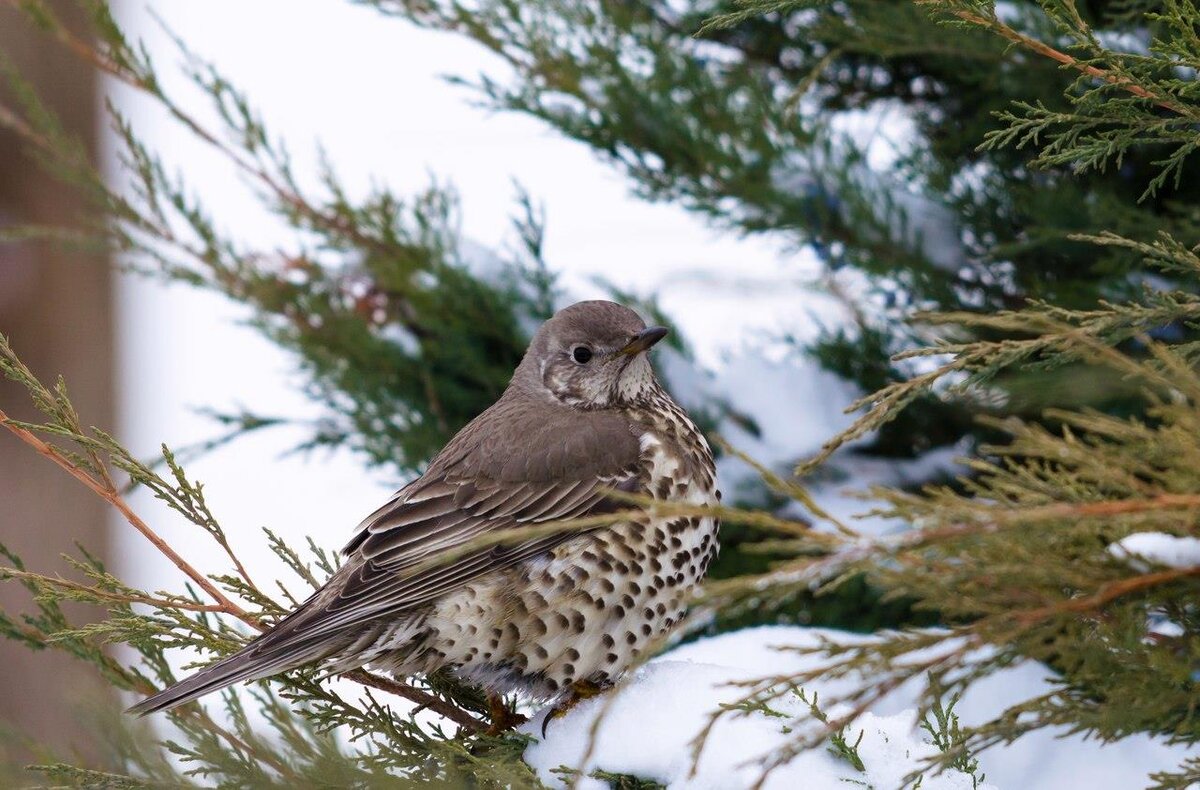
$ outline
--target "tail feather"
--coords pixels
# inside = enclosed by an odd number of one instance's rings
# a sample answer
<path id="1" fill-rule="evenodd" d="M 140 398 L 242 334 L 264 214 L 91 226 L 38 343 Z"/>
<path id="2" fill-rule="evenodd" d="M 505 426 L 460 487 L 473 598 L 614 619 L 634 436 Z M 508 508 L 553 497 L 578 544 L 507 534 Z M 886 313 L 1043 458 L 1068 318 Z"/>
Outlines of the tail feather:
<path id="1" fill-rule="evenodd" d="M 340 643 L 325 636 L 299 633 L 294 629 L 277 627 L 239 651 L 130 707 L 127 712 L 141 716 L 176 707 L 237 683 L 262 679 L 304 665 L 320 660 L 339 651 Z"/>
<path id="2" fill-rule="evenodd" d="M 239 682 L 260 679 L 283 669 L 260 665 L 253 657 L 238 653 L 179 682 L 129 708 L 127 712 L 138 715 L 145 715 L 179 706 Z"/>

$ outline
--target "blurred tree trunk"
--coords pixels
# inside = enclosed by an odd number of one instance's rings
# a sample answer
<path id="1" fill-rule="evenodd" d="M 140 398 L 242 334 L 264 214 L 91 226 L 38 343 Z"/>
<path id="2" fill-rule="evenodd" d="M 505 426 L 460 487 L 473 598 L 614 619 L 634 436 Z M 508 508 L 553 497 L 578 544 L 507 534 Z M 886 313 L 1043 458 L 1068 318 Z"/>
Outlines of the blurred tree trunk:
<path id="1" fill-rule="evenodd" d="M 31 368 L 45 380 L 63 374 L 85 425 L 112 426 L 114 417 L 113 285 L 109 262 L 93 254 L 44 243 L 0 244 L 0 332 L 6 334 Z M 43 572 L 70 574 L 60 557 L 77 541 L 104 556 L 108 513 L 100 501 L 7 433 L 0 431 L 0 540 L 24 558 L 29 566 Z M 0 724 L 11 732 L 0 736 L 0 746 L 21 755 L 23 738 L 67 750 L 95 753 L 95 742 L 81 713 L 102 687 L 83 665 L 62 654 L 38 654 L 5 640 L 0 645 Z M 28 25 L 15 10 L 0 5 L 0 50 L 13 58 L 20 71 L 33 81 L 44 100 L 95 156 L 99 120 L 96 74 Z M 66 226 L 78 221 L 85 208 L 76 190 L 47 176 L 11 136 L 0 129 L 0 226 L 19 222 Z M 0 382 L 0 405 L 14 418 L 34 418 L 23 391 L 7 382 Z M 11 612 L 29 609 L 30 599 L 17 584 L 0 584 L 0 606 Z M 54 4 L 66 17 L 71 17 L 66 3 Z"/>

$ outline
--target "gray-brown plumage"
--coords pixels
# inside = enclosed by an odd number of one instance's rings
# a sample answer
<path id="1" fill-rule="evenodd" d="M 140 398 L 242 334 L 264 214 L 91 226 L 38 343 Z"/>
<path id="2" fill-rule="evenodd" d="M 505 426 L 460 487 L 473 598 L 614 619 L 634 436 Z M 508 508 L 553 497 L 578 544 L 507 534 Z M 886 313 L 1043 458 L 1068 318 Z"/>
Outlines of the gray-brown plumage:
<path id="1" fill-rule="evenodd" d="M 607 494 L 616 489 L 674 502 L 715 505 L 718 498 L 711 449 L 690 419 L 658 385 L 645 353 L 667 330 L 647 327 L 634 311 L 610 302 L 590 301 L 563 309 L 538 330 L 502 398 L 461 430 L 431 462 L 426 472 L 366 519 L 345 549 L 346 561 L 325 586 L 272 629 L 238 653 L 141 702 L 131 710 L 146 713 L 176 706 L 229 685 L 316 662 L 338 671 L 366 665 L 405 676 L 445 668 L 494 692 L 520 692 L 534 698 L 566 697 L 609 684 L 681 618 L 690 595 L 717 551 L 717 521 L 710 517 L 644 517 L 584 532 L 563 532 L 464 554 L 444 563 L 432 562 L 491 532 L 629 507 Z"/>

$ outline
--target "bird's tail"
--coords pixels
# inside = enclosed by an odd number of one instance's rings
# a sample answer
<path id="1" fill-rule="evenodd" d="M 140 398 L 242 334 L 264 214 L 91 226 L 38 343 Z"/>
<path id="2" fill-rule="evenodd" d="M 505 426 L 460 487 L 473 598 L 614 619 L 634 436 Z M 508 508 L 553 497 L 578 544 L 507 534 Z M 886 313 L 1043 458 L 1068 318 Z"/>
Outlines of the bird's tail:
<path id="1" fill-rule="evenodd" d="M 239 682 L 258 680 L 322 659 L 336 652 L 341 645 L 335 640 L 320 637 L 293 626 L 299 625 L 292 618 L 287 618 L 272 630 L 264 634 L 241 650 L 140 702 L 128 709 L 129 714 L 143 715 L 176 707 Z"/>

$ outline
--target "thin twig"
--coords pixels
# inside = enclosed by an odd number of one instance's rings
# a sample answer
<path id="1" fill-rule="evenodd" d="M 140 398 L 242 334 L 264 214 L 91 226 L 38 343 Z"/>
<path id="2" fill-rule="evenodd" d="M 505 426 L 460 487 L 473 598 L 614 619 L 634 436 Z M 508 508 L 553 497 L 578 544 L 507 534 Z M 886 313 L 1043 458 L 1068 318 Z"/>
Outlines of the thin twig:
<path id="1" fill-rule="evenodd" d="M 432 694 L 395 680 L 387 678 L 360 669 L 344 673 L 341 677 L 387 692 L 403 697 L 435 712 L 463 727 L 473 733 L 481 732 L 486 728 L 485 724 L 465 711 Z"/>
<path id="2" fill-rule="evenodd" d="M 21 579 L 53 586 L 62 590 L 81 592 L 98 598 L 116 603 L 140 603 L 164 609 L 176 609 L 189 611 L 222 613 L 226 610 L 219 604 L 201 604 L 190 601 L 161 599 L 138 594 L 114 592 L 60 578 L 30 572 L 10 567 L 0 567 L 0 579 L 5 578 Z"/>
<path id="3" fill-rule="evenodd" d="M 117 509 L 130 525 L 140 533 L 161 553 L 219 604 L 224 612 L 232 615 L 261 631 L 264 626 L 255 618 L 222 593 L 213 582 L 197 570 L 180 555 L 132 510 L 117 490 L 108 488 L 85 471 L 74 465 L 55 448 L 28 430 L 13 423 L 4 411 L 0 409 L 0 424 L 39 453 L 59 466 Z"/>
<path id="4" fill-rule="evenodd" d="M 1154 102 L 1156 105 L 1180 115 L 1190 116 L 1184 109 L 1140 85 L 1129 78 L 1115 74 L 1090 64 L 1080 62 L 1077 58 L 1052 47 L 1039 40 L 1026 35 L 995 19 L 990 19 L 966 10 L 959 9 L 947 12 L 966 22 L 989 30 L 1011 42 L 1037 54 L 1114 85 L 1136 96 Z M 930 0 L 918 0 L 918 4 L 928 4 Z"/>
<path id="5" fill-rule="evenodd" d="M 1081 503 L 1059 503 L 1022 508 L 1018 506 L 1012 506 L 1006 511 L 988 511 L 986 521 L 957 524 L 941 527 L 934 527 L 917 530 L 902 535 L 898 538 L 901 549 L 916 549 L 952 538 L 964 537 L 997 529 L 1006 524 L 1023 524 L 1033 521 L 1104 516 L 1115 516 L 1166 510 L 1189 509 L 1200 509 L 1200 494 L 1165 494 L 1156 497 Z"/>
<path id="6" fill-rule="evenodd" d="M 1007 519 L 1012 517 L 1037 519 L 1076 516 L 1108 516 L 1164 510 L 1200 508 L 1200 494 L 1164 494 L 1159 496 L 1143 499 L 1130 499 L 1083 503 L 1061 503 L 1024 509 L 1016 509 L 1000 517 Z"/>
<path id="7" fill-rule="evenodd" d="M 1156 586 L 1195 576 L 1200 576 L 1200 566 L 1165 570 L 1122 579 L 1106 585 L 1092 595 L 1071 599 L 1042 608 L 1017 612 L 1009 616 L 1025 625 L 1029 625 L 1059 614 L 1088 612 L 1099 608 L 1121 597 Z"/>
<path id="8" fill-rule="evenodd" d="M 217 602 L 213 607 L 187 603 L 162 602 L 152 599 L 144 601 L 156 605 L 170 605 L 181 609 L 216 612 L 233 616 L 260 632 L 266 630 L 266 626 L 258 619 L 228 598 L 206 577 L 193 567 L 143 521 L 135 514 L 116 488 L 108 489 L 85 471 L 75 466 L 56 449 L 25 428 L 15 424 L 0 409 L 0 424 L 30 446 L 62 468 L 118 510 L 128 522 L 152 543 L 156 548 Z M 380 677 L 364 670 L 357 670 L 341 675 L 348 679 L 397 695 L 430 709 L 474 733 L 485 729 L 483 724 L 466 712 L 435 696 L 402 682 Z"/>

